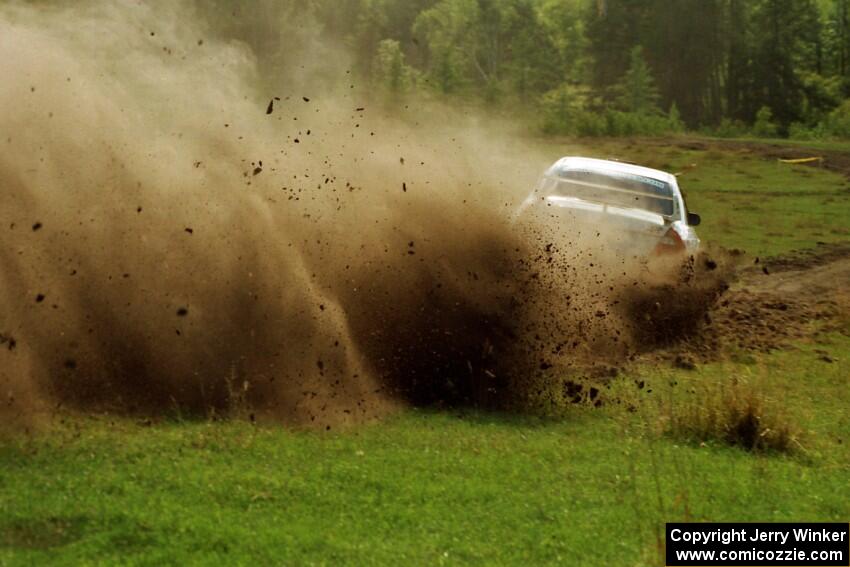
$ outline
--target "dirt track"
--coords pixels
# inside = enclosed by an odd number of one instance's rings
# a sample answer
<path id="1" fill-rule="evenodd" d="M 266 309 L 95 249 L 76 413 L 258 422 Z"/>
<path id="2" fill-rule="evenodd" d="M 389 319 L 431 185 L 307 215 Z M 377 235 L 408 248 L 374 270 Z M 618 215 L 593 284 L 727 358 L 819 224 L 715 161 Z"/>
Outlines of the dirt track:
<path id="1" fill-rule="evenodd" d="M 713 360 L 729 349 L 766 352 L 787 346 L 791 340 L 844 328 L 850 311 L 850 244 L 822 245 L 815 249 L 797 252 L 764 262 L 760 261 L 738 269 L 738 279 L 709 312 L 703 327 L 696 335 L 662 354 L 688 366 L 690 362 Z"/>

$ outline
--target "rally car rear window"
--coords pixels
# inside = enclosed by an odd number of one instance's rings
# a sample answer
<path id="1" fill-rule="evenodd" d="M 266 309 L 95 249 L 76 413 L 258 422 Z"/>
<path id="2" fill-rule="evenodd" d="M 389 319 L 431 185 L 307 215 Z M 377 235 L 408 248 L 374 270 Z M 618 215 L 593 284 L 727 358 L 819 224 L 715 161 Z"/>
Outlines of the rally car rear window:
<path id="1" fill-rule="evenodd" d="M 666 216 L 672 216 L 675 211 L 675 202 L 671 185 L 665 181 L 641 175 L 617 171 L 603 172 L 577 168 L 556 167 L 548 172 L 544 181 L 544 189 L 547 194 L 580 198 L 589 201 L 608 205 L 646 210 Z"/>

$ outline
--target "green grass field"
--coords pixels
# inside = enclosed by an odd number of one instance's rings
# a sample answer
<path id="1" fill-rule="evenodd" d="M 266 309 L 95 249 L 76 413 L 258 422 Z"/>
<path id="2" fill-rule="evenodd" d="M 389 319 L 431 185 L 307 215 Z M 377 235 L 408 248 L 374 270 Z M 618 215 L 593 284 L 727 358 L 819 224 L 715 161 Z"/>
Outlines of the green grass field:
<path id="1" fill-rule="evenodd" d="M 721 142 L 729 141 L 738 142 L 745 142 L 768 143 L 772 145 L 777 145 L 798 148 L 808 151 L 837 151 L 846 152 L 850 151 L 850 141 L 834 139 L 816 140 L 799 140 L 783 138 L 768 138 L 770 139 L 747 137 L 742 138 L 705 138 L 711 140 L 715 140 Z"/>
<path id="2" fill-rule="evenodd" d="M 688 371 L 656 366 L 639 367 L 615 381 L 602 408 L 574 405 L 545 416 L 521 416 L 462 411 L 407 410 L 381 422 L 345 431 L 309 432 L 244 422 L 164 421 L 148 426 L 124 417 L 67 415 L 45 435 L 8 437 L 0 441 L 0 565 L 89 564 L 252 564 L 479 564 L 662 565 L 663 527 L 667 521 L 847 521 L 850 516 L 847 482 L 850 477 L 850 335 L 834 333 L 774 354 L 748 354 Z M 677 171 L 695 163 L 682 178 L 692 208 L 704 214 L 703 239 L 767 256 L 827 241 L 849 240 L 850 196 L 844 177 L 816 168 L 786 165 L 733 152 L 651 148 L 608 141 L 602 150 Z M 733 383 L 763 398 L 765 414 L 792 428 L 794 451 L 753 453 L 715 439 L 699 440 L 675 426 L 677 417 L 710 403 Z"/>

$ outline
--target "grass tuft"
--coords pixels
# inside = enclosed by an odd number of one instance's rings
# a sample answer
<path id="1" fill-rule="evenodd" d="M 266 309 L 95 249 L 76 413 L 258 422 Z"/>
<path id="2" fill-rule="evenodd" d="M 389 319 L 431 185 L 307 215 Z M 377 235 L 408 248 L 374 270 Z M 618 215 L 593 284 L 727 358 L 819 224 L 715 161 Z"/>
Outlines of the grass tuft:
<path id="1" fill-rule="evenodd" d="M 799 441 L 799 428 L 781 405 L 767 396 L 764 389 L 746 380 L 737 377 L 728 382 L 704 384 L 696 390 L 696 394 L 685 401 L 670 406 L 667 431 L 672 436 L 700 442 L 720 442 L 754 452 L 793 453 L 802 447 Z"/>

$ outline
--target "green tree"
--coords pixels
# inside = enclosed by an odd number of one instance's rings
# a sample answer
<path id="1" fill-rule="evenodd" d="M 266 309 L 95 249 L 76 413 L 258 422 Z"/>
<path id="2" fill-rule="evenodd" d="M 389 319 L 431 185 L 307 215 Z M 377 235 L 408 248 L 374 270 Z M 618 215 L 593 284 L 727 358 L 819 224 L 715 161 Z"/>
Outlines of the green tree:
<path id="1" fill-rule="evenodd" d="M 834 72 L 841 76 L 847 75 L 850 70 L 850 0 L 834 0 L 826 19 L 827 20 L 824 32 L 824 41 L 829 52 L 831 65 Z"/>
<path id="2" fill-rule="evenodd" d="M 770 108 L 782 131 L 790 124 L 802 118 L 803 102 L 803 85 L 800 77 L 801 63 L 799 57 L 810 35 L 808 30 L 812 25 L 811 17 L 816 7 L 808 0 L 759 0 L 753 11 L 754 51 L 753 80 L 754 95 L 759 104 Z"/>
<path id="3" fill-rule="evenodd" d="M 831 113 L 850 95 L 850 0 L 261 0 L 248 4 L 234 0 L 210 0 L 202 7 L 214 32 L 252 48 L 267 87 L 350 87 L 348 70 L 396 100 L 415 87 L 430 85 L 438 94 L 473 95 L 489 103 L 519 101 L 520 112 L 542 113 L 560 123 L 587 123 L 586 131 L 599 131 L 600 119 L 609 125 L 608 131 L 626 133 L 667 124 L 672 128 L 724 125 L 726 131 L 754 124 L 762 106 L 772 110 L 770 121 L 782 135 L 794 123 L 798 132 L 832 121 Z M 580 113 L 574 110 L 577 98 L 582 100 Z"/>
<path id="4" fill-rule="evenodd" d="M 473 34 L 468 33 L 475 24 L 478 17 L 478 7 L 475 0 L 443 0 L 418 15 L 413 26 L 413 34 L 425 43 L 428 55 L 425 61 L 426 75 L 439 91 L 446 94 L 459 90 L 468 80 L 468 72 L 471 65 L 470 54 L 475 47 Z"/>
<path id="5" fill-rule="evenodd" d="M 635 113 L 650 114 L 658 112 L 659 95 L 650 69 L 643 55 L 643 48 L 635 45 L 630 54 L 630 65 L 619 87 L 620 93 L 618 100 L 619 105 L 626 111 Z"/>
<path id="6" fill-rule="evenodd" d="M 725 78 L 725 117 L 731 120 L 750 120 L 754 113 L 752 78 L 752 55 L 749 19 L 750 11 L 745 0 L 729 0 L 724 13 L 724 30 L 727 40 Z"/>
<path id="7" fill-rule="evenodd" d="M 683 122 L 677 105 L 675 101 L 671 105 L 668 114 L 668 119 L 671 131 L 676 132 L 681 132 L 685 130 L 685 126 Z"/>
<path id="8" fill-rule="evenodd" d="M 510 27 L 513 31 L 508 39 L 509 45 L 500 72 L 500 80 L 504 89 L 526 103 L 538 98 L 540 94 L 548 91 L 561 83 L 565 75 L 563 59 L 554 41 L 553 37 L 543 25 L 537 5 L 541 2 L 527 1 L 513 2 L 513 10 L 511 14 Z"/>
<path id="9" fill-rule="evenodd" d="M 630 65 L 629 55 L 632 48 L 641 43 L 641 35 L 648 10 L 647 2 L 643 0 L 613 0 L 605 3 L 604 10 L 595 3 L 585 3 L 584 16 L 588 42 L 587 55 L 592 59 L 591 84 L 597 91 L 610 94 Z"/>
<path id="10" fill-rule="evenodd" d="M 766 106 L 762 106 L 756 114 L 756 119 L 753 128 L 753 134 L 759 137 L 770 138 L 776 137 L 778 132 L 777 125 L 772 120 L 773 114 L 770 108 Z"/>
<path id="11" fill-rule="evenodd" d="M 556 83 L 567 81 L 573 84 L 588 84 L 590 65 L 588 53 L 589 43 L 586 34 L 586 23 L 583 17 L 583 3 L 579 0 L 539 0 L 535 6 L 535 21 L 529 25 L 541 35 L 536 44 L 536 67 L 546 68 L 552 77 L 557 77 Z"/>
<path id="12" fill-rule="evenodd" d="M 441 0 L 417 16 L 413 29 L 415 36 L 425 40 L 429 57 L 425 64 L 427 74 L 442 92 L 450 92 L 468 87 L 493 102 L 512 84 L 527 89 L 528 82 L 523 80 L 523 72 L 528 79 L 529 71 L 540 59 L 529 48 L 528 40 L 537 24 L 532 7 L 533 0 Z M 536 48 L 546 50 L 544 42 Z"/>
<path id="13" fill-rule="evenodd" d="M 413 23 L 422 11 L 434 4 L 434 0 L 322 0 L 329 18 L 333 23 L 333 40 L 339 42 L 342 37 L 355 58 L 355 69 L 364 76 L 372 76 L 372 65 L 375 61 L 374 56 L 381 41 L 390 38 L 397 40 L 406 60 L 415 66 L 422 64 L 422 52 L 413 35 Z"/>
<path id="14" fill-rule="evenodd" d="M 397 40 L 386 39 L 379 42 L 373 66 L 373 83 L 385 92 L 390 102 L 397 102 L 401 100 L 411 87 L 413 79 L 412 69 L 405 62 L 405 57 Z"/>
<path id="15" fill-rule="evenodd" d="M 541 105 L 544 131 L 548 133 L 567 134 L 580 134 L 581 122 L 584 116 L 588 100 L 588 88 L 565 83 L 541 96 Z"/>
<path id="16" fill-rule="evenodd" d="M 640 41 L 644 47 L 646 57 L 655 72 L 655 77 L 664 107 L 668 107 L 672 102 L 676 103 L 685 121 L 692 125 L 717 121 L 723 112 L 722 77 L 726 36 L 723 6 L 725 0 L 648 0 Z"/>

